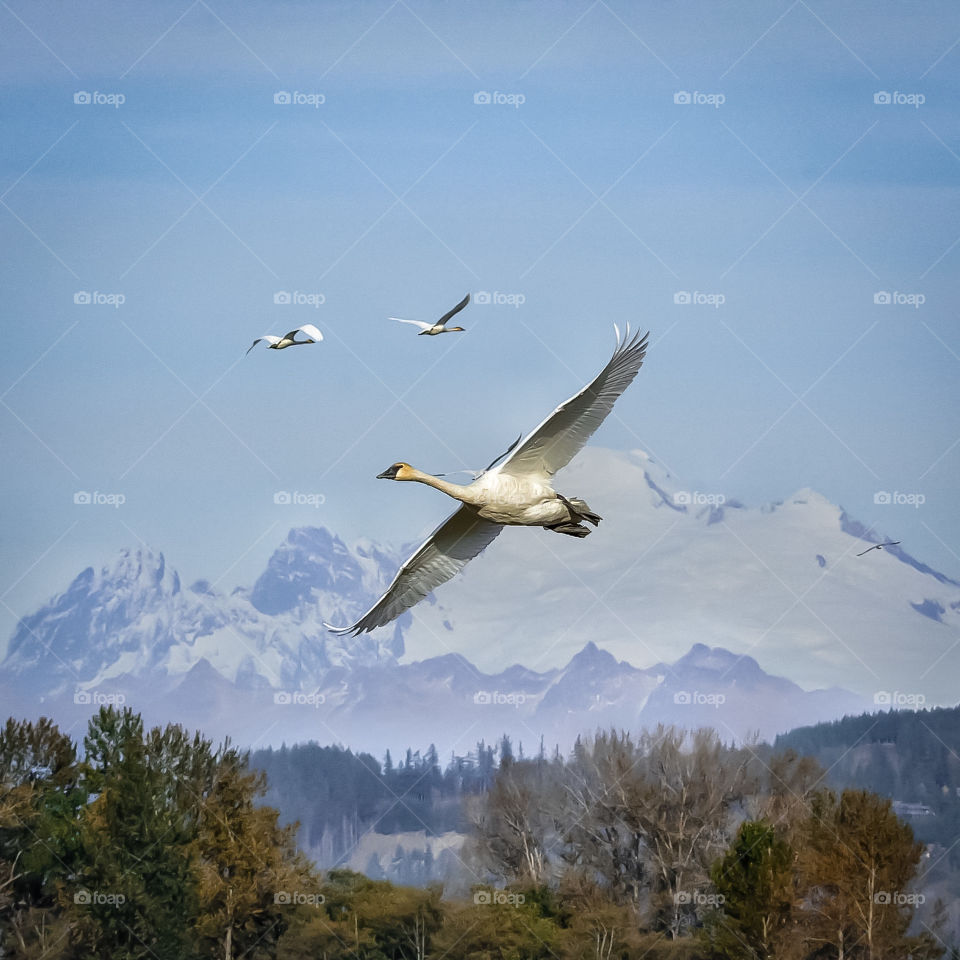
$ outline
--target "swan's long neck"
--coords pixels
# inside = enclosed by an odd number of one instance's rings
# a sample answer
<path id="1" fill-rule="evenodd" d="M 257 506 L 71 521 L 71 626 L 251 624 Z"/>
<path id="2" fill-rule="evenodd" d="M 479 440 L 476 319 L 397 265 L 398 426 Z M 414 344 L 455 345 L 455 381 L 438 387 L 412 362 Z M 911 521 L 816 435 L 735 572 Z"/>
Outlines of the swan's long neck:
<path id="1" fill-rule="evenodd" d="M 411 467 L 408 472 L 412 475 L 405 478 L 426 484 L 461 502 L 472 504 L 478 503 L 477 495 L 470 486 L 451 483 L 440 478 L 423 472 Z"/>

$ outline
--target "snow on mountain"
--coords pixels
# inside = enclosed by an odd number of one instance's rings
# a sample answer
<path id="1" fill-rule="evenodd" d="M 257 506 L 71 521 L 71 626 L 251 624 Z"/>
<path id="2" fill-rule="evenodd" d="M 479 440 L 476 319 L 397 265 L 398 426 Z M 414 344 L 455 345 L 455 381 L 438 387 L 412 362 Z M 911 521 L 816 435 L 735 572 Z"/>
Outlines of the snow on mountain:
<path id="1" fill-rule="evenodd" d="M 592 641 L 630 663 L 671 661 L 698 642 L 752 655 L 768 672 L 785 675 L 805 687 L 828 687 L 839 681 L 870 699 L 878 692 L 908 691 L 925 697 L 927 703 L 955 703 L 960 661 L 960 584 L 914 559 L 901 546 L 855 555 L 896 528 L 896 509 L 890 510 L 891 529 L 872 535 L 817 492 L 804 488 L 782 502 L 751 509 L 717 492 L 685 490 L 642 450 L 625 454 L 590 446 L 556 477 L 557 488 L 567 495 L 583 495 L 604 520 L 592 535 L 580 541 L 542 531 L 508 529 L 456 579 L 436 592 L 436 605 L 419 605 L 404 636 L 407 658 L 422 658 L 442 649 L 464 653 L 486 670 L 516 657 L 537 670 L 564 661 Z"/>
<path id="2" fill-rule="evenodd" d="M 595 727 L 711 724 L 729 738 L 777 732 L 910 696 L 915 702 L 954 702 L 959 651 L 960 585 L 896 548 L 854 556 L 875 538 L 817 493 L 804 490 L 783 502 L 754 510 L 722 497 L 679 490 L 668 474 L 645 455 L 589 449 L 561 476 L 563 493 L 585 495 L 605 519 L 593 536 L 580 541 L 537 530 L 508 530 L 460 576 L 387 628 L 356 638 L 334 638 L 321 624 L 351 622 L 382 591 L 403 556 L 369 541 L 348 545 L 325 528 L 292 529 L 252 587 L 227 592 L 203 580 L 185 588 L 159 552 L 124 550 L 111 566 L 81 572 L 62 594 L 20 622 L 0 670 L 0 687 L 17 712 L 81 723 L 99 703 L 123 702 L 142 710 L 149 722 L 179 721 L 249 745 L 311 739 L 376 750 L 417 745 L 461 750 L 505 732 L 534 748 L 541 738 L 564 745 Z"/>

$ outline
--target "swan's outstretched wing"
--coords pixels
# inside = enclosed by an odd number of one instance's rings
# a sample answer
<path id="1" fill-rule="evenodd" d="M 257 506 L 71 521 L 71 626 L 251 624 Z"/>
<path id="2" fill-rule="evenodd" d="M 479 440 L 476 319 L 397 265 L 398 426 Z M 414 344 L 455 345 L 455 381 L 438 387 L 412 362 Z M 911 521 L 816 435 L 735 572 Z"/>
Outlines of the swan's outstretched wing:
<path id="1" fill-rule="evenodd" d="M 309 323 L 301 326 L 297 329 L 315 342 L 323 341 L 323 336 L 320 330 L 315 326 Z"/>
<path id="2" fill-rule="evenodd" d="M 472 559 L 485 549 L 502 530 L 502 526 L 480 518 L 471 507 L 462 506 L 439 526 L 402 566 L 383 596 L 353 625 L 339 628 L 323 624 L 334 633 L 340 635 L 368 632 L 391 621 L 424 598 L 435 588 L 453 577 Z"/>
<path id="3" fill-rule="evenodd" d="M 273 335 L 265 335 L 265 336 L 255 339 L 246 353 L 248 354 L 258 343 L 265 341 L 271 344 L 275 344 L 279 342 L 281 338 Z"/>
<path id="4" fill-rule="evenodd" d="M 422 321 L 391 317 L 387 319 L 414 325 L 415 325 L 424 330 L 432 328 L 433 324 L 427 323 Z"/>
<path id="5" fill-rule="evenodd" d="M 643 362 L 649 334 L 631 336 L 628 325 L 622 342 L 617 327 L 617 347 L 610 361 L 592 382 L 550 414 L 506 459 L 497 469 L 503 473 L 514 476 L 552 476 L 575 456 L 611 411 L 615 402 L 634 379 Z"/>
<path id="6" fill-rule="evenodd" d="M 470 300 L 470 294 L 468 293 L 458 304 L 440 318 L 437 322 L 437 326 L 443 326 L 452 317 L 464 309 Z"/>

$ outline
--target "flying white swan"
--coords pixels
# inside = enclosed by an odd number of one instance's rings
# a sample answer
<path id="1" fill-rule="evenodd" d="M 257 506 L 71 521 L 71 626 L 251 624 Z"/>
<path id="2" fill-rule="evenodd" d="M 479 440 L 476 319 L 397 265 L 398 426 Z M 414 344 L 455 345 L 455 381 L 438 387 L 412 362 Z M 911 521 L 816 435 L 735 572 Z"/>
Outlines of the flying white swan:
<path id="1" fill-rule="evenodd" d="M 436 323 L 432 324 L 421 321 L 390 317 L 391 320 L 415 325 L 421 328 L 420 335 L 428 335 L 433 336 L 448 332 L 464 332 L 464 328 L 457 326 L 449 328 L 445 326 L 447 321 L 466 307 L 470 300 L 470 295 L 468 294 L 459 303 L 439 319 Z"/>
<path id="2" fill-rule="evenodd" d="M 601 519 L 583 500 L 565 497 L 553 489 L 551 478 L 579 452 L 635 377 L 643 363 L 649 335 L 630 337 L 629 325 L 622 341 L 616 325 L 617 347 L 610 361 L 593 381 L 552 413 L 520 443 L 513 445 L 500 465 L 492 466 L 469 485 L 458 485 L 422 472 L 401 461 L 390 466 L 377 478 L 420 482 L 433 487 L 462 503 L 426 540 L 402 566 L 385 593 L 355 624 L 340 628 L 324 625 L 338 635 L 368 632 L 393 620 L 457 573 L 493 541 L 505 525 L 535 526 L 581 538 L 592 532 L 583 522 L 597 525 Z"/>
<path id="3" fill-rule="evenodd" d="M 281 337 L 268 335 L 255 339 L 248 350 L 247 355 L 259 342 L 268 341 L 268 349 L 284 349 L 291 346 L 307 344 L 323 340 L 322 334 L 313 324 L 305 324 Z M 299 341 L 294 338 L 300 332 L 304 333 L 309 339 Z"/>

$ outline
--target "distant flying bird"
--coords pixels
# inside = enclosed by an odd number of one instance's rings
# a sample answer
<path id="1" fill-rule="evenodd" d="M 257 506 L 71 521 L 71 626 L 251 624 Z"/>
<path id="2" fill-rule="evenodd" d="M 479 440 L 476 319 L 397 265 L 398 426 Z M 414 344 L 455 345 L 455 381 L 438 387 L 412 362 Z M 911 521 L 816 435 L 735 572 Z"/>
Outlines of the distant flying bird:
<path id="1" fill-rule="evenodd" d="M 862 556 L 874 550 L 881 549 L 886 546 L 898 545 L 900 541 L 891 542 L 879 543 L 872 546 L 866 550 L 856 555 L 858 557 Z"/>
<path id="2" fill-rule="evenodd" d="M 291 346 L 304 345 L 323 340 L 322 334 L 313 324 L 305 324 L 281 337 L 268 335 L 255 339 L 248 350 L 247 354 L 260 342 L 265 341 L 269 344 L 268 349 L 280 350 Z M 309 339 L 299 341 L 294 338 L 300 332 L 304 333 Z"/>
<path id="3" fill-rule="evenodd" d="M 426 335 L 433 336 L 447 332 L 464 332 L 464 328 L 457 326 L 449 328 L 445 326 L 446 322 L 466 307 L 470 300 L 470 294 L 468 294 L 459 303 L 439 319 L 436 323 L 432 324 L 421 321 L 390 317 L 389 319 L 418 326 L 422 329 L 419 335 Z"/>
<path id="4" fill-rule="evenodd" d="M 417 470 L 404 462 L 393 463 L 377 478 L 424 483 L 461 502 L 462 506 L 446 519 L 402 566 L 385 593 L 354 625 L 338 628 L 324 624 L 337 635 L 358 634 L 389 623 L 459 571 L 495 539 L 505 525 L 533 526 L 581 538 L 592 532 L 583 522 L 597 525 L 602 518 L 581 499 L 566 497 L 553 489 L 552 479 L 580 450 L 610 412 L 616 400 L 633 381 L 643 362 L 649 335 L 630 337 L 629 325 L 622 341 L 616 325 L 617 347 L 610 361 L 591 383 L 560 406 L 520 443 L 512 446 L 499 466 L 492 465 L 469 485 L 454 484 Z"/>

